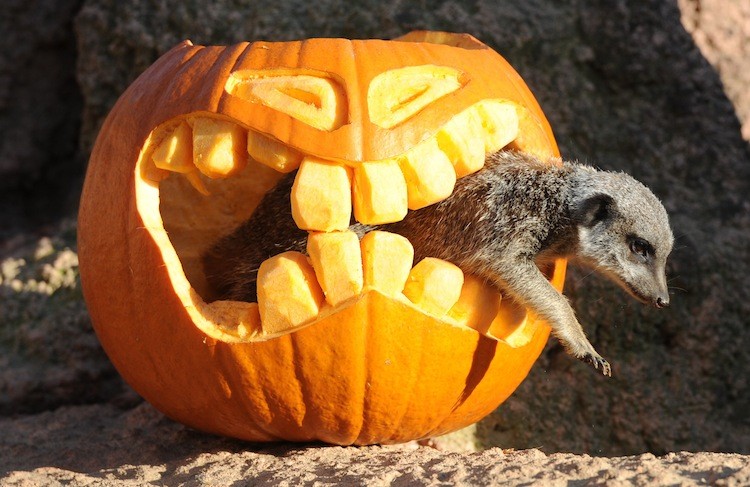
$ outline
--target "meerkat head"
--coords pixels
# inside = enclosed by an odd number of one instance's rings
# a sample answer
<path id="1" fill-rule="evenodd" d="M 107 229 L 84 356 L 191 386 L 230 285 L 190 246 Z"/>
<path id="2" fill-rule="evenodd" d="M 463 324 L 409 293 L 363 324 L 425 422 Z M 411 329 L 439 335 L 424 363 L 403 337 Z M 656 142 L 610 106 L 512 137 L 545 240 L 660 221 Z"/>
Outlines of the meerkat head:
<path id="1" fill-rule="evenodd" d="M 665 272 L 667 258 L 672 249 L 674 239 L 664 207 L 652 192 L 642 184 L 626 174 L 605 172 L 582 167 L 574 175 L 574 189 L 571 204 L 571 213 L 578 229 L 578 246 L 575 258 L 603 272 L 640 301 L 661 308 L 669 306 L 669 296 Z"/>

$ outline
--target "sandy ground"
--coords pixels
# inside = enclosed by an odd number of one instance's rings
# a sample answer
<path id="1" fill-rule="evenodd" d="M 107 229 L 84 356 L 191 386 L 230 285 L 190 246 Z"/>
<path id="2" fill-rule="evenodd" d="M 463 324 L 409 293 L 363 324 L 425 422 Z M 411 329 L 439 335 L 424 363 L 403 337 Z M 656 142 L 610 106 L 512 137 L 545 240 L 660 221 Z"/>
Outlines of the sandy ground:
<path id="1" fill-rule="evenodd" d="M 188 429 L 167 419 L 146 403 L 123 411 L 111 405 L 64 407 L 52 412 L 0 420 L 0 485 L 62 485 L 85 486 L 130 485 L 319 485 L 447 485 L 705 485 L 750 486 L 750 457 L 736 454 L 678 452 L 659 457 L 649 454 L 627 457 L 604 458 L 560 453 L 548 455 L 539 450 L 507 451 L 495 448 L 476 453 L 453 453 L 411 444 L 387 447 L 335 447 L 319 445 L 249 444 L 205 435 Z"/>

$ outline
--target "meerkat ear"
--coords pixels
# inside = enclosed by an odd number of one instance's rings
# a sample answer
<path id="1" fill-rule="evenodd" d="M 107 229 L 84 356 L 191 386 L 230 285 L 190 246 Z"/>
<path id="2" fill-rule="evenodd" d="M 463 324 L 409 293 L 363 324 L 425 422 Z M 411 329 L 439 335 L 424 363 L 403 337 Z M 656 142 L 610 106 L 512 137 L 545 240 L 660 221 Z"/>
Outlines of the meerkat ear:
<path id="1" fill-rule="evenodd" d="M 590 227 L 610 217 L 615 208 L 615 202 L 611 196 L 603 193 L 597 193 L 581 200 L 573 209 L 573 218 L 576 223 L 585 227 Z"/>

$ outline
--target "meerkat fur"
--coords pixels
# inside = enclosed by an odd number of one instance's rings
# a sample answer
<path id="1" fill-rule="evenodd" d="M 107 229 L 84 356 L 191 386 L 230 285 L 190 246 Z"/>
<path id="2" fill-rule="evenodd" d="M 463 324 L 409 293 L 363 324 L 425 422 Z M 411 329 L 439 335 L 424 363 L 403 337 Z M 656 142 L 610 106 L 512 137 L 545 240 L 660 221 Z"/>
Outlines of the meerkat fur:
<path id="1" fill-rule="evenodd" d="M 403 221 L 377 227 L 407 237 L 415 248 L 415 263 L 427 256 L 444 259 L 495 286 L 504 297 L 510 297 L 546 321 L 570 355 L 590 364 L 607 376 L 611 375 L 610 365 L 589 342 L 567 299 L 551 285 L 543 272 L 557 259 L 566 258 L 599 271 L 640 301 L 661 308 L 669 305 L 669 297 L 665 274 L 666 260 L 674 244 L 666 210 L 650 190 L 627 174 L 602 171 L 577 163 L 557 160 L 542 161 L 532 155 L 513 151 L 501 151 L 487 156 L 484 168 L 476 173 L 459 179 L 452 195 L 439 203 L 409 213 Z M 304 251 L 307 233 L 297 228 L 291 216 L 289 200 L 294 174 L 284 178 L 262 201 L 252 216 L 232 233 L 221 239 L 204 254 L 203 261 L 208 281 L 222 299 L 255 301 L 257 271 L 262 261 L 285 250 Z M 361 236 L 374 228 L 354 222 L 350 228 Z"/>

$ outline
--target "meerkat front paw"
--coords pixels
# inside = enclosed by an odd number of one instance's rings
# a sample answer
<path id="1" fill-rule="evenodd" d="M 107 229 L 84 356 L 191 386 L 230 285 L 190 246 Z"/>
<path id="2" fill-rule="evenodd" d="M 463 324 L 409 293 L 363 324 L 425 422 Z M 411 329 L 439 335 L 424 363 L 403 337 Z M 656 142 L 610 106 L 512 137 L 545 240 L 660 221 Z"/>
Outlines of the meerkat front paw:
<path id="1" fill-rule="evenodd" d="M 602 374 L 608 377 L 611 377 L 611 367 L 609 363 L 602 357 L 595 352 L 587 352 L 578 358 L 582 361 L 591 365 L 597 370 L 601 370 Z"/>

